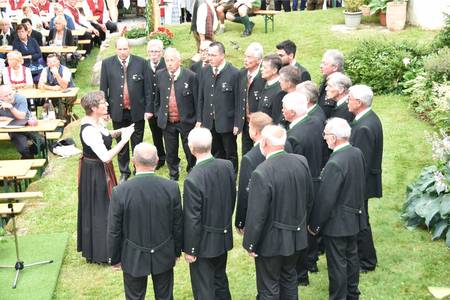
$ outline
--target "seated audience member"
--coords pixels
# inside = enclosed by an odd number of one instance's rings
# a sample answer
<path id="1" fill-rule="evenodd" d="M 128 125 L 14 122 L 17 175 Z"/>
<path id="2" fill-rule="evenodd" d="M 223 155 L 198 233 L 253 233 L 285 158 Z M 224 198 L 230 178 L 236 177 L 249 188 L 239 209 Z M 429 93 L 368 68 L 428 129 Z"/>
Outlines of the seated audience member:
<path id="1" fill-rule="evenodd" d="M 24 66 L 23 63 L 24 61 L 21 53 L 15 50 L 7 54 L 8 67 L 4 68 L 2 71 L 3 84 L 10 85 L 15 89 L 28 88 L 32 88 L 33 84 L 33 80 L 32 75 L 30 69 Z"/>
<path id="2" fill-rule="evenodd" d="M 79 37 L 79 39 L 90 40 L 91 42 L 90 44 L 84 45 L 83 49 L 89 54 L 91 50 L 92 45 L 92 41 L 94 41 L 100 37 L 100 32 L 95 28 L 91 24 L 80 11 L 76 6 L 77 4 L 77 0 L 66 0 L 64 3 L 64 13 L 73 19 L 75 27 L 75 29 L 83 29 L 86 31 L 84 35 Z M 94 34 L 96 38 L 92 38 L 92 34 Z"/>
<path id="3" fill-rule="evenodd" d="M 35 39 L 39 46 L 43 46 L 43 37 L 41 33 L 33 28 L 32 22 L 29 18 L 25 18 L 21 20 L 21 24 L 25 25 L 26 27 L 27 32 L 28 36 L 34 39 Z"/>
<path id="4" fill-rule="evenodd" d="M 117 24 L 111 21 L 110 18 L 108 9 L 104 0 L 87 0 L 82 2 L 83 4 L 83 10 L 84 14 L 87 18 L 94 17 L 99 18 L 95 21 L 90 21 L 91 25 L 99 31 L 101 41 L 105 40 L 107 29 L 111 32 L 117 32 Z"/>
<path id="5" fill-rule="evenodd" d="M 59 15 L 55 17 L 54 22 L 54 28 L 50 29 L 48 37 L 48 45 L 63 46 L 73 46 L 75 43 L 72 35 L 71 30 L 67 29 L 66 26 L 66 20 L 63 16 Z"/>
<path id="6" fill-rule="evenodd" d="M 252 0 L 248 1 L 244 0 L 237 0 L 233 6 L 234 9 L 227 12 L 226 16 L 228 20 L 238 23 L 242 23 L 244 26 L 244 30 L 242 34 L 243 38 L 248 36 L 251 35 L 253 29 L 255 25 L 249 18 L 249 15 L 255 11 L 260 9 L 261 5 L 261 0 Z"/>
<path id="7" fill-rule="evenodd" d="M 214 41 L 214 33 L 218 26 L 218 21 L 217 17 L 215 13 L 213 2 L 212 0 L 196 0 L 194 5 L 191 26 L 191 30 L 196 40 L 197 46 L 197 52 L 199 49 L 200 43 L 206 40 Z"/>
<path id="8" fill-rule="evenodd" d="M 64 8 L 61 4 L 57 3 L 59 4 L 55 4 L 54 9 L 55 16 L 50 20 L 49 27 L 51 29 L 55 27 L 54 20 L 55 22 L 56 17 L 61 16 L 66 20 L 66 25 L 67 29 L 71 30 L 75 30 L 75 25 L 73 19 L 68 15 L 64 13 Z"/>
<path id="9" fill-rule="evenodd" d="M 13 49 L 18 51 L 22 54 L 24 61 L 24 65 L 30 68 L 33 75 L 37 75 L 41 72 L 43 68 L 43 64 L 42 55 L 38 42 L 33 38 L 28 36 L 27 26 L 23 24 L 19 24 L 16 29 L 17 35 L 18 37 L 14 40 L 13 45 Z"/>
<path id="10" fill-rule="evenodd" d="M 21 10 L 23 6 L 27 1 L 25 0 L 8 0 L 10 1 L 6 1 L 6 11 L 10 13 L 8 14 L 11 16 L 21 16 L 22 13 Z"/>
<path id="11" fill-rule="evenodd" d="M 330 118 L 336 117 L 345 119 L 347 122 L 351 123 L 355 117 L 353 113 L 349 112 L 348 107 L 349 89 L 352 85 L 351 79 L 347 76 L 339 72 L 335 72 L 328 77 L 326 89 L 327 99 L 335 101 L 336 103 L 335 107 L 331 111 Z"/>
<path id="12" fill-rule="evenodd" d="M 70 87 L 74 87 L 70 70 L 66 66 L 61 65 L 59 55 L 52 53 L 47 58 L 47 67 L 44 68 L 41 74 L 38 86 L 40 90 L 41 89 L 52 90 L 58 91 L 59 90 L 63 90 Z"/>
<path id="13" fill-rule="evenodd" d="M 11 26 L 10 23 L 9 19 L 5 18 L 1 20 L 0 21 L 0 45 L 12 45 L 12 44 L 14 40 L 17 36 L 15 32 Z"/>
<path id="14" fill-rule="evenodd" d="M 214 2 L 215 11 L 216 11 L 219 22 L 219 28 L 217 32 L 215 33 L 220 34 L 225 32 L 225 15 L 229 10 L 233 9 L 234 0 L 219 0 L 221 1 Z"/>
<path id="15" fill-rule="evenodd" d="M 27 99 L 23 96 L 19 94 L 15 93 L 10 85 L 0 85 L 0 117 L 8 117 L 13 119 L 22 120 L 27 119 L 30 114 L 27 103 Z M 28 141 L 31 137 L 31 134 L 27 133 L 9 133 L 11 141 L 15 146 L 17 150 L 21 155 L 21 159 L 32 159 L 37 152 L 34 146 L 32 147 L 29 146 Z"/>
<path id="16" fill-rule="evenodd" d="M 30 4 L 24 4 L 22 8 L 23 16 L 22 14 L 23 19 L 28 19 L 30 20 L 32 25 L 32 29 L 35 30 L 40 31 L 42 28 L 42 21 L 39 15 L 40 14 L 35 14 L 32 9 Z"/>

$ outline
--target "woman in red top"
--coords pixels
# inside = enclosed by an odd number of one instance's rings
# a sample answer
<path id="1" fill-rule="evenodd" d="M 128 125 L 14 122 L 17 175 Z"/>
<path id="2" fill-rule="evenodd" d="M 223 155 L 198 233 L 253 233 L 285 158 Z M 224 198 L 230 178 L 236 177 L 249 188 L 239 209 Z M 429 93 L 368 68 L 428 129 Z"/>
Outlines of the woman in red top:
<path id="1" fill-rule="evenodd" d="M 14 89 L 29 88 L 33 87 L 33 80 L 32 75 L 30 69 L 24 66 L 23 63 L 24 61 L 21 53 L 15 50 L 7 54 L 8 67 L 4 68 L 2 72 L 3 84 L 10 84 Z"/>

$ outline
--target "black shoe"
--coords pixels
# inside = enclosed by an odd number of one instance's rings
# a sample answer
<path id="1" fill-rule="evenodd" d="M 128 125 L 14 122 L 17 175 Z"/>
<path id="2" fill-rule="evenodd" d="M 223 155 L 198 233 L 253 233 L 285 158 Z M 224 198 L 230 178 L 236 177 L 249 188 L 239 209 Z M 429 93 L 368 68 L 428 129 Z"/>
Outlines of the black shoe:
<path id="1" fill-rule="evenodd" d="M 308 271 L 312 273 L 318 273 L 319 271 L 318 267 L 316 263 L 312 264 L 314 265 L 307 266 Z"/>
<path id="2" fill-rule="evenodd" d="M 303 277 L 301 278 L 297 278 L 297 282 L 299 286 L 308 286 L 309 284 L 309 278 L 307 277 Z"/>
<path id="3" fill-rule="evenodd" d="M 251 21 L 250 22 L 250 27 L 248 31 L 249 31 L 249 36 L 251 34 L 255 25 L 255 23 Z"/>
<path id="4" fill-rule="evenodd" d="M 156 170 L 158 170 L 164 166 L 165 164 L 165 160 L 161 160 L 159 161 L 158 162 L 158 163 L 156 167 Z"/>
<path id="5" fill-rule="evenodd" d="M 241 36 L 243 37 L 247 37 L 251 35 L 251 32 L 246 29 L 245 29 L 242 34 Z"/>
<path id="6" fill-rule="evenodd" d="M 174 181 L 178 181 L 179 179 L 179 175 L 170 175 L 170 179 Z"/>
<path id="7" fill-rule="evenodd" d="M 376 270 L 374 269 L 376 268 L 372 268 L 368 269 L 370 268 L 365 268 L 361 267 L 360 269 L 360 273 L 363 274 L 368 273 Z"/>
<path id="8" fill-rule="evenodd" d="M 119 185 L 120 184 L 124 182 L 127 181 L 128 177 L 129 179 L 129 174 L 121 174 L 119 181 Z"/>

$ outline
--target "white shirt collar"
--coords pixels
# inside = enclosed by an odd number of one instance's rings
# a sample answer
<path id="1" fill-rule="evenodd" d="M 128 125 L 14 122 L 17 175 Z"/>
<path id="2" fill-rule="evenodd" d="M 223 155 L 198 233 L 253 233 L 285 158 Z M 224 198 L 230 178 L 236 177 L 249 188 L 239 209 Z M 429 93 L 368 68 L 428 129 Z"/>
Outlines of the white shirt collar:
<path id="1" fill-rule="evenodd" d="M 128 66 L 130 59 L 130 55 L 126 58 L 125 62 L 126 60 L 126 65 Z M 118 55 L 117 57 L 118 59 L 121 64 L 122 64 L 122 60 Z"/>
<path id="2" fill-rule="evenodd" d="M 289 126 L 290 129 L 294 127 L 297 124 L 308 116 L 309 115 L 305 114 L 304 115 L 292 121 L 290 125 Z"/>
<path id="3" fill-rule="evenodd" d="M 180 67 L 175 71 L 174 76 L 175 74 L 174 80 L 177 80 L 181 72 L 181 67 Z M 172 75 L 172 73 L 168 71 L 170 76 Z"/>
<path id="4" fill-rule="evenodd" d="M 222 64 L 217 67 L 218 69 L 218 74 L 220 74 L 224 68 L 226 64 L 226 63 L 225 59 L 222 63 Z M 214 72 L 214 68 L 216 67 L 211 67 L 213 68 L 213 72 Z"/>
<path id="5" fill-rule="evenodd" d="M 279 76 L 276 76 L 275 78 L 269 81 L 267 81 L 267 86 L 270 86 L 274 84 L 279 81 Z"/>
<path id="6" fill-rule="evenodd" d="M 345 96 L 338 101 L 337 102 L 336 104 L 338 108 L 340 106 L 344 103 L 347 102 L 348 98 L 348 95 Z"/>
<path id="7" fill-rule="evenodd" d="M 333 152 L 337 151 L 343 148 L 348 145 L 349 145 L 349 142 L 344 142 L 346 143 L 340 144 L 340 145 L 335 147 L 333 150 Z"/>
<path id="8" fill-rule="evenodd" d="M 251 76 L 252 80 L 256 77 L 259 71 L 259 66 L 252 72 L 247 74 Z"/>
<path id="9" fill-rule="evenodd" d="M 153 63 L 153 61 L 150 61 L 152 69 L 154 70 L 152 71 L 156 71 L 157 67 L 161 61 L 160 59 L 157 63 Z"/>
<path id="10" fill-rule="evenodd" d="M 297 63 L 295 59 L 294 58 L 290 65 L 295 67 Z"/>
<path id="11" fill-rule="evenodd" d="M 314 105 L 307 109 L 307 113 L 308 113 L 314 109 L 317 105 L 318 104 L 314 104 Z"/>
<path id="12" fill-rule="evenodd" d="M 356 122 L 358 120 L 368 112 L 371 110 L 371 107 L 369 107 L 367 108 L 361 112 L 356 115 L 355 118 Z"/>
<path id="13" fill-rule="evenodd" d="M 202 162 L 208 160 L 212 158 L 213 156 L 210 154 L 209 156 L 202 159 L 198 159 L 196 162 L 196 166 L 197 165 Z"/>

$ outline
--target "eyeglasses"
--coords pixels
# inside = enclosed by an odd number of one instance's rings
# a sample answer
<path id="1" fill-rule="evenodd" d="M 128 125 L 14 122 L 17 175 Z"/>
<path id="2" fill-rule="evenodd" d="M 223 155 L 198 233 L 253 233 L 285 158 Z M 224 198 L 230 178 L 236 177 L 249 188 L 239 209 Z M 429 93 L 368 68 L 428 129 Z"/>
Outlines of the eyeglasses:
<path id="1" fill-rule="evenodd" d="M 322 135 L 323 137 L 331 135 L 333 135 L 335 134 L 323 132 Z"/>
<path id="2" fill-rule="evenodd" d="M 149 53 L 159 53 L 162 51 L 158 50 L 150 50 Z"/>

